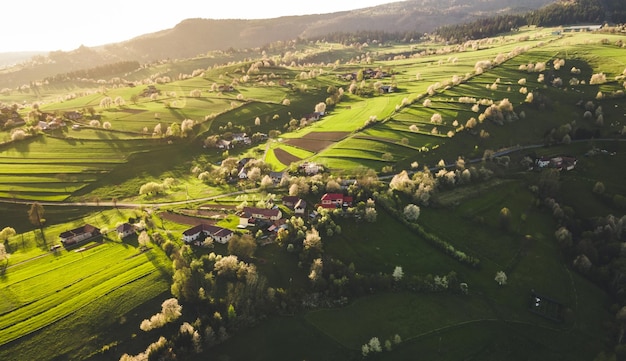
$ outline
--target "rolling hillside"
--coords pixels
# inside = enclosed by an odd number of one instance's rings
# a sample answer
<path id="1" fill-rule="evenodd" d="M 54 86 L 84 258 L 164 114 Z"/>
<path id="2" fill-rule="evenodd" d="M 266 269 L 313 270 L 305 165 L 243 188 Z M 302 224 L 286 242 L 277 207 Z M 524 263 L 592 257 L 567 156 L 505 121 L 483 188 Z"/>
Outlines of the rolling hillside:
<path id="1" fill-rule="evenodd" d="M 62 73 L 115 62 L 132 60 L 144 63 L 162 59 L 176 59 L 192 57 L 216 50 L 243 49 L 261 47 L 274 42 L 320 37 L 331 33 L 367 31 L 424 33 L 430 32 L 443 25 L 467 22 L 487 15 L 505 13 L 519 13 L 539 8 L 552 2 L 551 0 L 525 0 L 521 2 L 510 0 L 490 0 L 477 2 L 458 0 L 409 0 L 379 6 L 342 12 L 301 16 L 293 16 L 256 20 L 230 19 L 225 20 L 203 19 L 187 19 L 172 28 L 134 38 L 124 42 L 90 48 L 82 47 L 70 52 L 56 51 L 18 68 L 0 72 L 0 87 L 13 87 Z"/>

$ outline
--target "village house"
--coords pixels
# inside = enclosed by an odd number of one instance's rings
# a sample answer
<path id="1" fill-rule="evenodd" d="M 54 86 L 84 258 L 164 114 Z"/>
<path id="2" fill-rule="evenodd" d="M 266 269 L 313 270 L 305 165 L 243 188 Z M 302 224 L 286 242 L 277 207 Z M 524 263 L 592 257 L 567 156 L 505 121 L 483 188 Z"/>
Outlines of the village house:
<path id="1" fill-rule="evenodd" d="M 534 161 L 536 165 L 539 169 L 550 168 L 561 170 L 567 170 L 569 171 L 574 169 L 577 163 L 577 159 L 573 157 L 561 156 L 549 158 L 546 157 L 538 158 Z"/>
<path id="2" fill-rule="evenodd" d="M 282 213 L 278 207 L 270 209 L 251 207 L 244 207 L 242 211 L 238 213 L 240 219 L 239 226 L 240 228 L 244 228 L 252 224 L 256 224 L 257 220 L 261 220 L 276 221 L 282 218 Z"/>
<path id="3" fill-rule="evenodd" d="M 314 175 L 319 173 L 323 171 L 323 167 L 320 165 L 316 163 L 310 162 L 306 162 L 302 164 L 301 164 L 299 168 L 303 172 L 307 175 Z"/>
<path id="4" fill-rule="evenodd" d="M 232 136 L 232 142 L 237 143 L 243 143 L 247 145 L 249 145 L 253 142 L 251 142 L 251 138 L 245 133 L 233 133 Z"/>
<path id="5" fill-rule="evenodd" d="M 294 206 L 294 213 L 297 215 L 301 215 L 305 214 L 307 203 L 305 200 L 301 199 L 299 199 L 297 203 Z"/>
<path id="6" fill-rule="evenodd" d="M 391 85 L 383 85 L 379 87 L 379 92 L 382 93 L 392 93 L 395 91 L 395 87 Z"/>
<path id="7" fill-rule="evenodd" d="M 73 121 L 82 119 L 82 115 L 80 112 L 76 111 L 66 111 L 68 112 L 64 112 L 63 116 L 67 119 Z"/>
<path id="8" fill-rule="evenodd" d="M 319 205 L 323 208 L 327 208 L 329 209 L 345 207 L 351 207 L 353 199 L 351 196 L 346 196 L 340 193 L 326 193 L 321 197 L 321 201 Z"/>
<path id="9" fill-rule="evenodd" d="M 230 149 L 231 145 L 231 142 L 223 139 L 219 139 L 215 144 L 218 149 L 226 149 L 226 150 Z"/>
<path id="10" fill-rule="evenodd" d="M 210 237 L 216 242 L 223 244 L 227 243 L 233 236 L 233 231 L 217 226 L 202 223 L 184 231 L 183 234 L 183 240 L 185 243 L 202 242 L 206 237 Z"/>
<path id="11" fill-rule="evenodd" d="M 295 196 L 284 196 L 282 199 L 282 204 L 291 209 L 293 209 L 295 205 L 300 199 L 299 197 Z"/>
<path id="12" fill-rule="evenodd" d="M 123 239 L 127 237 L 135 234 L 136 232 L 135 226 L 129 223 L 124 223 L 116 227 L 116 231 L 120 239 Z"/>
<path id="13" fill-rule="evenodd" d="M 100 235 L 100 230 L 97 228 L 89 224 L 84 224 L 86 225 L 70 230 L 64 232 L 59 235 L 60 241 L 65 247 L 72 245 L 74 245 L 91 238 Z"/>
<path id="14" fill-rule="evenodd" d="M 218 91 L 221 92 L 231 92 L 235 90 L 235 88 L 231 85 L 222 85 L 218 86 Z"/>
<path id="15" fill-rule="evenodd" d="M 305 114 L 303 117 L 304 120 L 309 121 L 307 122 L 317 121 L 325 114 L 321 112 L 312 112 L 314 113 Z"/>
<path id="16" fill-rule="evenodd" d="M 269 176 L 272 180 L 272 181 L 275 185 L 280 184 L 285 174 L 284 172 L 271 172 L 270 171 Z"/>

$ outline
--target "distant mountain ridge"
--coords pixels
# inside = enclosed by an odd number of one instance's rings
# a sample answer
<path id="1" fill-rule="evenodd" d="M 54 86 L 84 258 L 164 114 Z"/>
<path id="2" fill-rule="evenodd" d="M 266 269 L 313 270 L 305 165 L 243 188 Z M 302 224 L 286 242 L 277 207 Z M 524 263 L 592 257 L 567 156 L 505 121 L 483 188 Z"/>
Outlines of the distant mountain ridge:
<path id="1" fill-rule="evenodd" d="M 375 31 L 396 32 L 430 32 L 443 25 L 468 22 L 484 16 L 507 13 L 520 13 L 539 8 L 555 0 L 407 0 L 368 8 L 325 14 L 280 17 L 271 19 L 248 20 L 236 19 L 217 20 L 213 19 L 186 19 L 172 28 L 136 37 L 123 42 L 93 47 L 82 47 L 69 52 L 58 51 L 49 53 L 47 57 L 37 56 L 35 60 L 12 72 L 0 73 L 0 87 L 14 87 L 30 81 L 34 81 L 61 73 L 71 72 L 117 62 L 132 61 L 146 63 L 163 59 L 183 59 L 205 54 L 210 51 L 234 49 L 257 48 L 274 42 L 293 40 L 297 38 L 312 38 L 339 32 Z"/>
<path id="2" fill-rule="evenodd" d="M 140 36 L 125 42 L 98 47 L 117 57 L 134 56 L 133 60 L 146 61 L 167 58 L 188 58 L 208 51 L 259 47 L 272 42 L 292 40 L 297 37 L 304 38 L 318 37 L 335 32 L 353 32 L 367 30 L 393 32 L 430 32 L 442 25 L 471 21 L 480 16 L 502 13 L 517 13 L 539 8 L 555 0 L 484 0 L 480 1 L 464 0 L 409 0 L 349 11 L 324 14 L 280 17 L 272 19 L 250 20 L 233 19 L 229 20 L 199 19 L 187 19 L 170 29 Z"/>

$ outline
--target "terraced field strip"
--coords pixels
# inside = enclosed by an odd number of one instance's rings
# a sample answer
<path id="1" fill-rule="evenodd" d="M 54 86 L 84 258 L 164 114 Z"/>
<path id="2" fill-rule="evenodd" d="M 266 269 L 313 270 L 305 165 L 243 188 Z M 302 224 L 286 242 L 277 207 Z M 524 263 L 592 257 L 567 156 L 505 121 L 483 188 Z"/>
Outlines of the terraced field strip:
<path id="1" fill-rule="evenodd" d="M 286 166 L 288 166 L 292 163 L 300 161 L 302 159 L 281 148 L 274 148 L 273 151 L 275 156 L 280 163 Z"/>
<path id="2" fill-rule="evenodd" d="M 11 310 L 5 309 L 0 317 L 0 346 L 55 322 L 83 307 L 96 299 L 105 295 L 122 286 L 153 273 L 157 269 L 143 256 L 131 257 L 137 254 L 134 248 L 126 248 L 121 245 L 111 245 L 105 244 L 85 252 L 84 258 L 77 258 L 78 254 L 71 254 L 76 258 L 67 262 L 52 260 L 60 263 L 50 269 L 50 260 L 46 259 L 19 269 L 12 269 L 10 274 L 18 277 L 2 289 L 2 295 L 11 300 L 12 306 Z"/>
<path id="3" fill-rule="evenodd" d="M 306 150 L 315 153 L 319 152 L 332 144 L 337 142 L 343 139 L 348 136 L 349 132 L 311 132 L 299 138 L 292 138 L 285 141 L 286 144 Z"/>

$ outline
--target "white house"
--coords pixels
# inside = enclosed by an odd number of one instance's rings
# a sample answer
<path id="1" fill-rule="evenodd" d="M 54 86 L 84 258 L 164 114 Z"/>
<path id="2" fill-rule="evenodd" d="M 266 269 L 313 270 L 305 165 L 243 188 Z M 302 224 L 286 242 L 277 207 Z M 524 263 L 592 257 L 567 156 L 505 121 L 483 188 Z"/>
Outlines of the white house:
<path id="1" fill-rule="evenodd" d="M 224 244 L 228 242 L 233 236 L 233 231 L 217 226 L 202 223 L 184 231 L 183 234 L 183 241 L 186 243 L 191 243 L 195 241 L 202 241 L 208 236 L 214 239 L 216 242 Z"/>
<path id="2" fill-rule="evenodd" d="M 97 228 L 89 224 L 85 224 L 84 226 L 80 227 L 64 232 L 59 235 L 60 241 L 64 246 L 73 245 L 91 238 L 100 235 L 100 230 Z"/>
<path id="3" fill-rule="evenodd" d="M 307 204 L 303 199 L 299 199 L 297 203 L 294 206 L 294 213 L 297 214 L 301 215 L 305 213 Z"/>
<path id="4" fill-rule="evenodd" d="M 127 237 L 136 233 L 136 231 L 135 226 L 129 223 L 124 223 L 116 227 L 116 230 L 118 235 L 120 239 L 123 239 Z"/>

